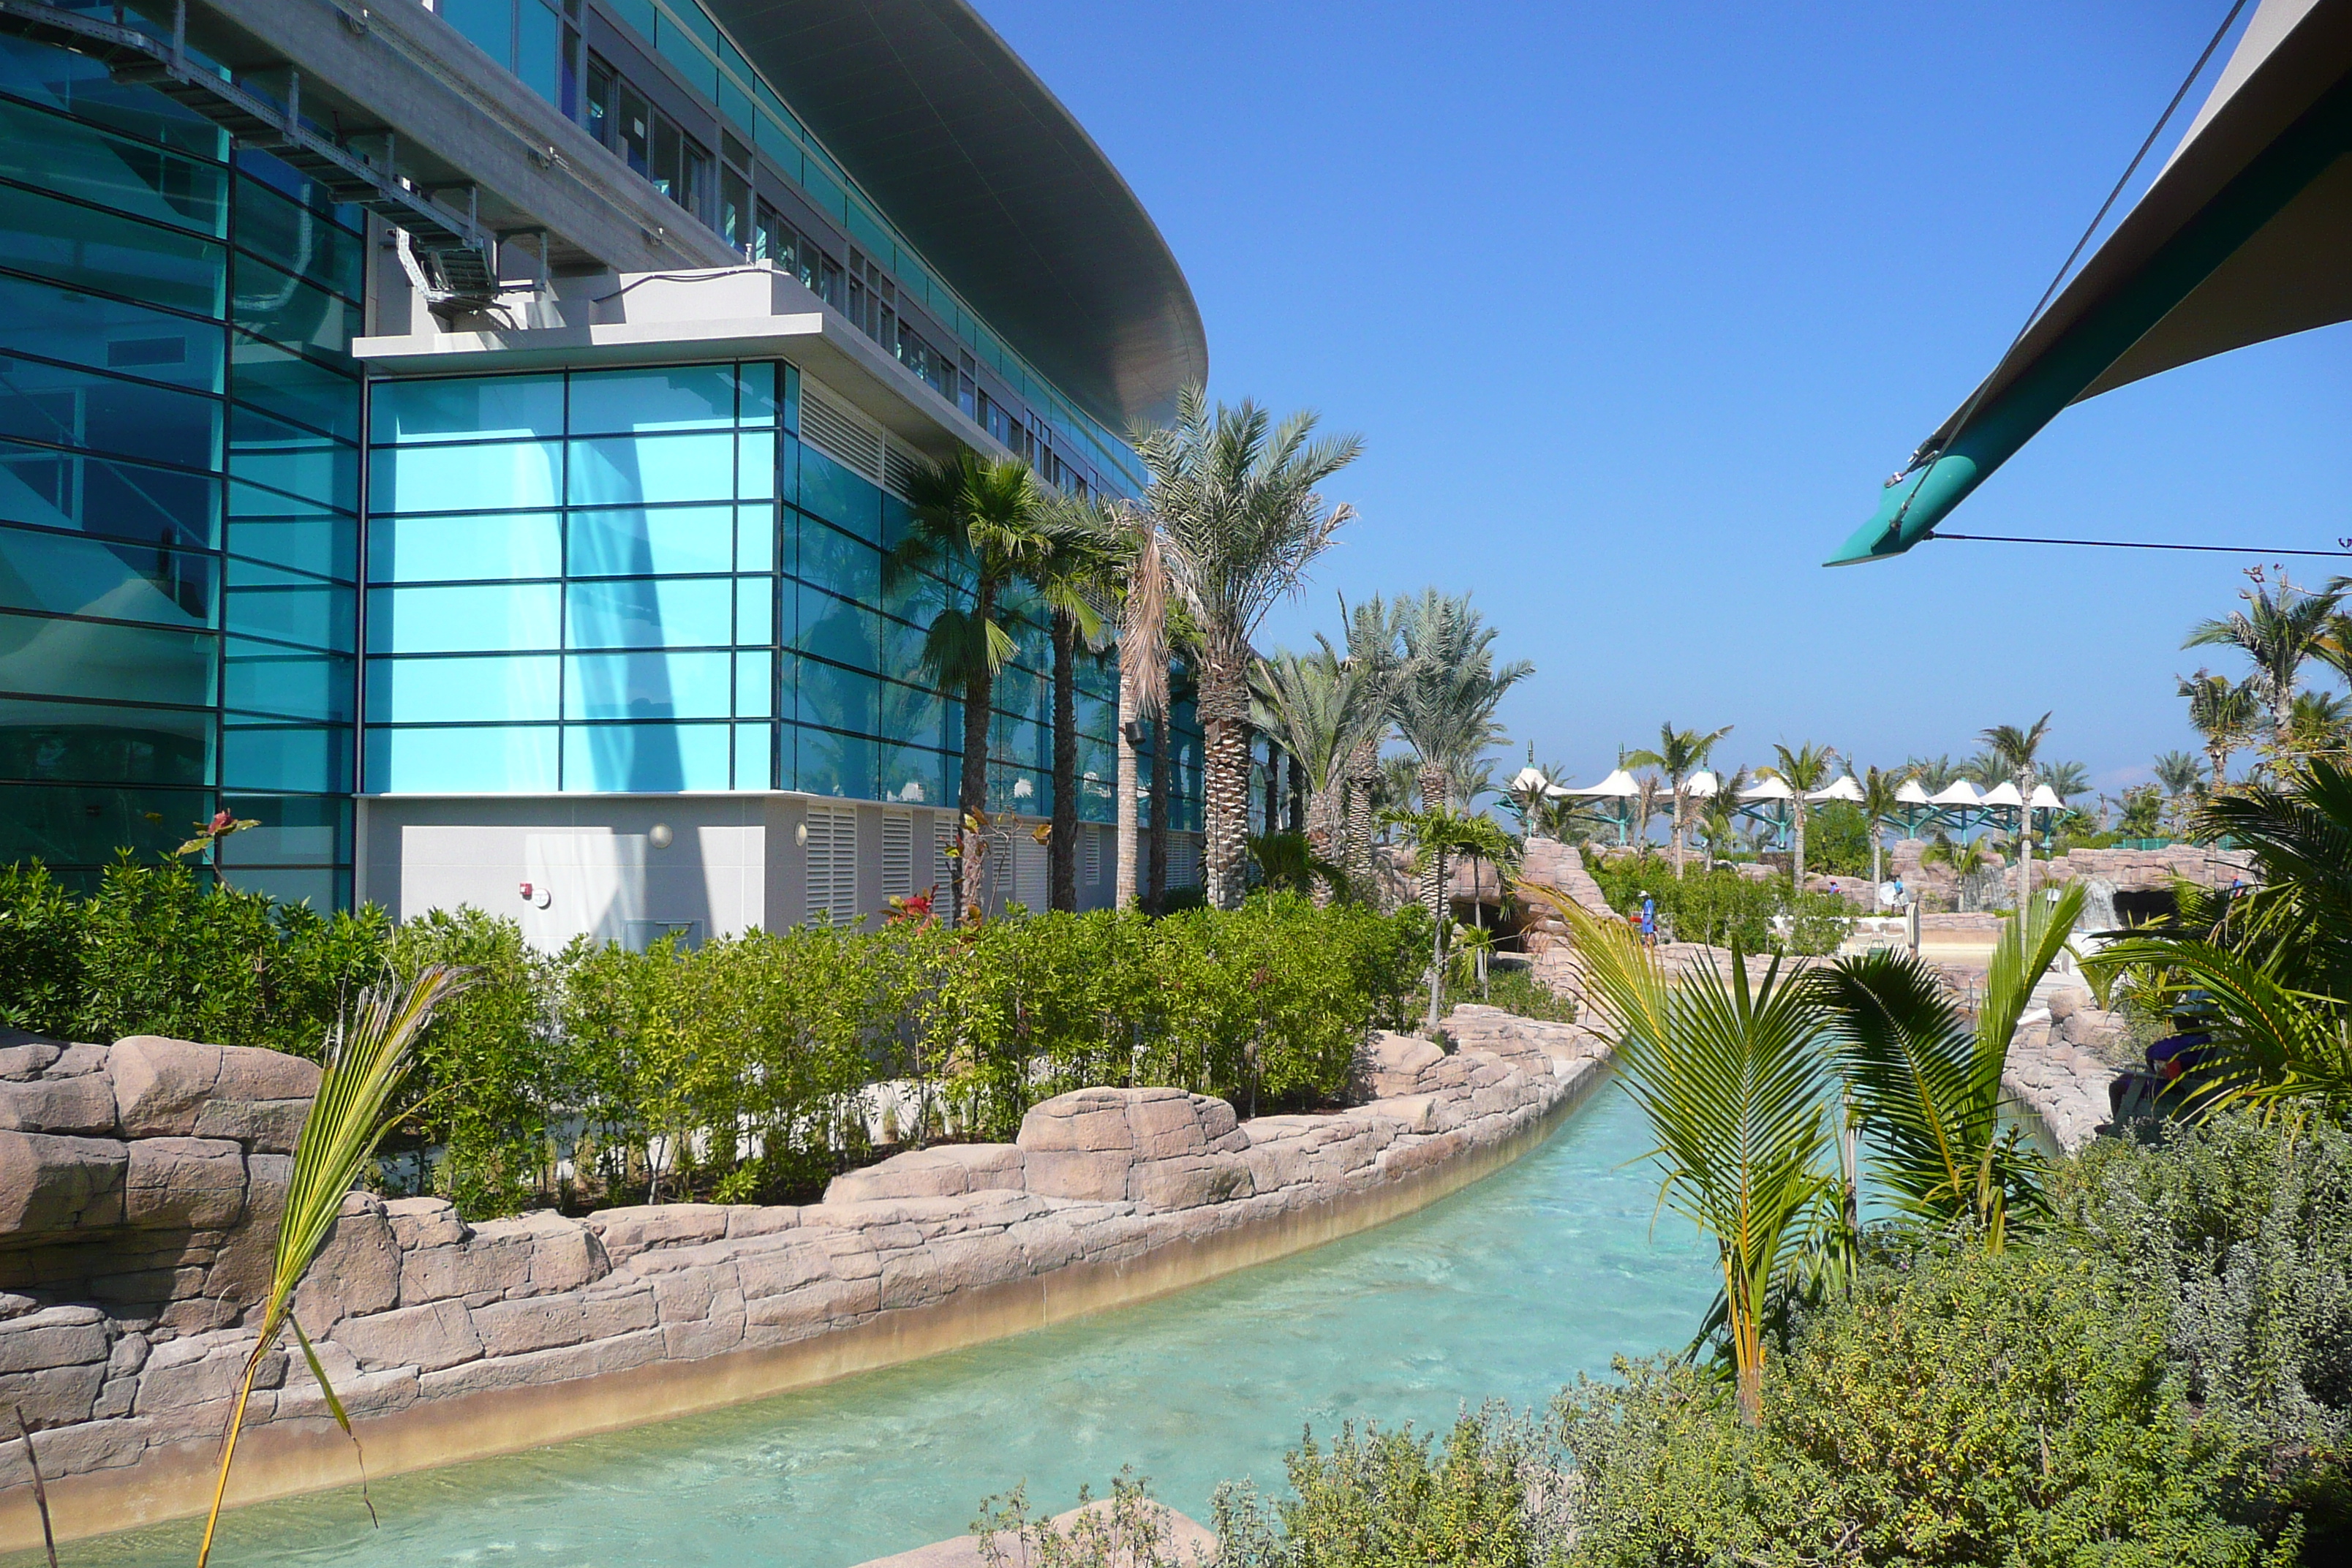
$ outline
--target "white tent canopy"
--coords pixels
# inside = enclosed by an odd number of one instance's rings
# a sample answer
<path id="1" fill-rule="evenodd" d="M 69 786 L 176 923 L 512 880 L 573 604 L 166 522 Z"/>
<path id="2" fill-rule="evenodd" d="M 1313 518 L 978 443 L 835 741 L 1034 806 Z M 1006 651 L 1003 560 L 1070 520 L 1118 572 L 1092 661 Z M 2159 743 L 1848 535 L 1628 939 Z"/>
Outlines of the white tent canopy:
<path id="1" fill-rule="evenodd" d="M 1780 801 L 1794 798 L 1794 793 L 1785 782 L 1777 776 L 1770 776 L 1763 779 L 1753 787 L 1740 792 L 1738 798 L 1744 801 Z"/>
<path id="2" fill-rule="evenodd" d="M 1930 797 L 1921 784 L 1916 779 L 1906 779 L 1896 791 L 1896 800 L 1906 805 L 1930 805 Z"/>
<path id="3" fill-rule="evenodd" d="M 1827 786 L 1809 794 L 1806 798 L 1811 801 L 1840 801 L 1858 803 L 1864 799 L 1863 789 L 1852 774 L 1848 773 Z"/>
<path id="4" fill-rule="evenodd" d="M 1951 806 L 1973 808 L 1983 804 L 1983 799 L 1970 781 L 1960 779 L 1927 798 L 1930 804 L 1940 806 Z"/>
<path id="5" fill-rule="evenodd" d="M 1633 798 L 1640 794 L 1640 784 L 1622 767 L 1614 770 L 1597 785 L 1569 791 L 1570 795 L 1590 798 Z"/>
<path id="6" fill-rule="evenodd" d="M 2031 805 L 2037 810 L 2067 810 L 2066 803 L 2053 792 L 2048 784 L 2042 784 L 2036 786 L 2031 797 Z"/>
<path id="7" fill-rule="evenodd" d="M 1713 771 L 1702 770 L 1688 776 L 1684 783 L 1685 793 L 1693 799 L 1710 799 L 1719 793 L 1721 784 Z"/>
<path id="8" fill-rule="evenodd" d="M 2013 781 L 2004 781 L 1984 793 L 1979 804 L 1982 806 L 2019 809 L 2024 805 L 2024 800 Z"/>

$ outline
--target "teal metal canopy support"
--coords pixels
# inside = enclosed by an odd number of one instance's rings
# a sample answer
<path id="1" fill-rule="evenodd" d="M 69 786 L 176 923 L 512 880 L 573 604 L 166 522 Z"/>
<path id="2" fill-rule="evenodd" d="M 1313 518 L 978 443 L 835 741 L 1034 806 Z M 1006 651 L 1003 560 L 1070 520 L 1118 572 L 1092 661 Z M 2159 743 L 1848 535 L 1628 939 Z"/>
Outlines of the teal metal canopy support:
<path id="1" fill-rule="evenodd" d="M 1960 502 L 2063 409 L 2089 391 L 2103 374 L 2250 239 L 2352 148 L 2352 76 L 2338 81 L 2193 215 L 2138 268 L 2122 279 L 1999 389 L 1965 411 L 1949 436 L 1939 435 L 1884 492 L 1875 512 L 1824 565 L 1836 566 L 1892 558 L 1923 542 Z"/>

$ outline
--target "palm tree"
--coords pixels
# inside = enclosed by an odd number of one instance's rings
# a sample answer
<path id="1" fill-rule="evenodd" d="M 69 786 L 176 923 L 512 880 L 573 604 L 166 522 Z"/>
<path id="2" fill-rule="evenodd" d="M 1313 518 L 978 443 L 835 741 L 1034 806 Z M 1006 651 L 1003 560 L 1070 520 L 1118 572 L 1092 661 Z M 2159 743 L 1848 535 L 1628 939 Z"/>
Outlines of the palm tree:
<path id="1" fill-rule="evenodd" d="M 2032 895 L 2032 828 L 2031 797 L 2036 785 L 2036 758 L 2040 747 L 2047 736 L 2052 714 L 2047 711 L 2030 727 L 2004 725 L 1991 727 L 1980 732 L 1980 738 L 2027 803 L 2020 807 L 2018 907 L 2022 910 Z"/>
<path id="2" fill-rule="evenodd" d="M 927 629 L 920 659 L 926 675 L 961 701 L 963 735 L 958 805 L 962 824 L 954 874 L 955 916 L 961 920 L 979 889 L 966 888 L 966 868 L 981 864 L 980 831 L 986 809 L 988 738 L 995 678 L 1015 649 L 1004 603 L 1008 590 L 1026 574 L 1043 568 L 1065 531 L 1048 516 L 1032 469 L 1018 458 L 991 459 L 967 451 L 919 470 L 908 487 L 912 515 L 908 535 L 883 561 L 885 583 L 895 587 L 919 571 L 955 585 Z"/>
<path id="3" fill-rule="evenodd" d="M 2325 752 L 2345 751 L 2347 724 L 2352 724 L 2352 707 L 2341 694 L 2310 690 L 2297 692 L 2290 707 L 2290 728 L 2297 752 L 2306 755 Z"/>
<path id="4" fill-rule="evenodd" d="M 1359 737 L 1345 771 L 1347 846 L 1340 859 L 1362 889 L 1375 886 L 1372 847 L 1381 774 L 1381 746 L 1387 734 L 1394 683 L 1402 660 L 1399 607 L 1376 595 L 1351 607 L 1340 599 L 1346 664 L 1361 686 L 1364 700 L 1374 717 Z"/>
<path id="5" fill-rule="evenodd" d="M 1416 812 L 1391 812 L 1390 824 L 1404 829 L 1415 847 L 1416 859 L 1425 883 L 1433 879 L 1440 889 L 1440 904 L 1433 921 L 1433 942 L 1429 976 L 1431 991 L 1426 1032 L 1430 1039 L 1437 1037 L 1450 912 L 1444 907 L 1444 893 L 1454 854 L 1461 853 L 1503 864 L 1510 858 L 1511 844 L 1500 826 L 1486 816 L 1457 810 L 1441 801 Z"/>
<path id="6" fill-rule="evenodd" d="M 1930 794 L 1938 793 L 1960 778 L 1969 776 L 1966 764 L 1954 763 L 1948 753 L 1932 758 L 1910 758 L 1903 765 L 1903 773 L 1919 780 L 1923 787 Z"/>
<path id="7" fill-rule="evenodd" d="M 1097 643 L 1105 625 L 1098 604 L 1116 590 L 1118 563 L 1116 543 L 1086 498 L 1057 495 L 1046 499 L 1040 512 L 1051 536 L 1051 553 L 1025 567 L 1022 575 L 1047 609 L 1052 661 L 1053 793 L 1049 852 L 1049 908 L 1073 913 L 1076 909 L 1078 811 L 1077 791 L 1076 662 L 1079 642 Z"/>
<path id="8" fill-rule="evenodd" d="M 1353 667 L 1326 640 L 1312 653 L 1277 652 L 1272 658 L 1261 660 L 1254 673 L 1253 724 L 1277 740 L 1304 778 L 1307 795 L 1305 836 L 1311 857 L 1333 862 L 1347 772 L 1367 731 L 1376 735 L 1382 721 L 1378 709 L 1367 700 L 1368 680 L 1360 667 Z M 1328 880 L 1318 877 L 1314 884 L 1317 902 L 1328 902 L 1332 889 Z"/>
<path id="9" fill-rule="evenodd" d="M 1793 889 L 1801 892 L 1804 888 L 1806 833 L 1810 808 L 1806 796 L 1811 792 L 1827 786 L 1832 777 L 1837 757 L 1833 749 L 1807 742 L 1793 750 L 1784 743 L 1775 743 L 1776 763 L 1759 770 L 1764 775 L 1780 778 L 1793 792 L 1790 804 L 1791 826 Z"/>
<path id="10" fill-rule="evenodd" d="M 1195 385 L 1180 392 L 1175 425 L 1141 437 L 1136 449 L 1150 478 L 1146 501 L 1160 518 L 1172 584 L 1192 615 L 1201 637 L 1200 710 L 1205 738 L 1206 892 L 1213 906 L 1236 908 L 1245 889 L 1251 638 L 1270 607 L 1299 588 L 1307 567 L 1353 514 L 1351 507 L 1326 502 L 1315 488 L 1360 454 L 1361 441 L 1354 436 L 1312 440 L 1316 416 L 1303 412 L 1276 423 L 1252 401 L 1210 410 L 1203 390 Z"/>
<path id="11" fill-rule="evenodd" d="M 1494 715 L 1503 695 L 1534 668 L 1524 660 L 1496 668 L 1491 648 L 1497 631 L 1485 624 L 1467 595 L 1446 595 L 1433 588 L 1398 606 L 1402 658 L 1391 689 L 1389 716 L 1415 756 L 1421 808 L 1428 812 L 1448 804 L 1452 775 L 1470 765 L 1502 737 Z M 1440 912 L 1443 886 L 1424 881 L 1424 896 L 1434 914 Z"/>
<path id="12" fill-rule="evenodd" d="M 1873 898 L 1875 902 L 1883 871 L 1883 839 L 1886 825 L 1901 815 L 1903 805 L 1896 794 L 1910 776 L 1908 772 L 1888 772 L 1871 765 L 1859 781 L 1863 797 L 1858 806 L 1864 818 L 1871 843 Z"/>
<path id="13" fill-rule="evenodd" d="M 2003 1075 L 2011 1039 L 2035 987 L 2070 936 L 2085 892 L 2078 882 L 2050 909 L 2022 908 L 2004 923 L 1974 1023 L 1968 1020 L 1936 969 L 1905 950 L 1883 950 L 1835 961 L 1807 982 L 1829 1026 L 1853 1105 L 1871 1140 L 1873 1171 L 1882 1192 L 1914 1218 L 1940 1226 L 1964 1220 L 1973 1225 L 1990 1249 L 2000 1251 L 2012 1225 L 2026 1226 L 2047 1205 L 2041 1187 L 2046 1162 L 2000 1122 Z"/>
<path id="14" fill-rule="evenodd" d="M 2154 760 L 2153 770 L 2158 783 L 2164 790 L 2168 803 L 2168 814 L 2176 828 L 2184 825 L 2188 811 L 2195 797 L 2200 793 L 2204 779 L 2204 765 L 2193 752 L 2173 749 L 2160 754 Z"/>
<path id="15" fill-rule="evenodd" d="M 1712 871 L 1720 860 L 1727 858 L 1727 849 L 1739 841 L 1741 809 L 1738 795 L 1753 783 L 1748 771 L 1744 767 L 1719 778 L 1717 792 L 1701 805 L 1696 826 L 1707 848 L 1706 869 Z"/>
<path id="16" fill-rule="evenodd" d="M 1139 780 L 1138 739 L 1149 726 L 1164 725 L 1169 696 L 1169 587 L 1162 542 L 1157 521 L 1146 509 L 1122 506 L 1106 514 L 1107 537 L 1120 566 L 1118 638 L 1119 674 L 1117 750 L 1116 851 L 1114 908 L 1123 910 L 1137 902 Z M 1154 754 L 1155 771 L 1164 767 L 1164 740 Z M 1154 836 L 1164 837 L 1164 822 L 1155 816 Z"/>
<path id="17" fill-rule="evenodd" d="M 1729 1341 L 1739 1414 L 1750 1426 L 1761 1421 L 1767 1327 L 1791 1294 L 1799 1268 L 1836 1216 L 1836 1183 L 1820 1168 L 1830 1142 L 1830 1079 L 1817 1040 L 1821 1025 L 1812 990 L 1797 976 L 1781 977 L 1778 957 L 1753 984 L 1742 952 L 1733 947 L 1725 973 L 1702 963 L 1670 984 L 1654 953 L 1638 945 L 1622 921 L 1599 920 L 1559 891 L 1522 884 L 1525 891 L 1552 905 L 1571 931 L 1586 978 L 1585 997 L 1604 1028 L 1617 1038 L 1616 1071 L 1649 1121 L 1665 1175 L 1662 1195 L 1716 1241 L 1724 1284 L 1717 1310 Z"/>
<path id="18" fill-rule="evenodd" d="M 1659 749 L 1632 752 L 1627 760 L 1635 765 L 1656 766 L 1666 773 L 1672 798 L 1672 842 L 1675 873 L 1679 879 L 1685 868 L 1687 810 L 1689 798 L 1685 785 L 1689 775 L 1704 768 L 1714 745 L 1731 731 L 1730 724 L 1705 733 L 1695 730 L 1677 731 L 1668 722 L 1661 725 Z"/>
<path id="19" fill-rule="evenodd" d="M 2217 788 L 2225 782 L 2229 756 L 2250 740 L 2258 721 L 2260 699 L 2251 681 L 2233 683 L 2201 668 L 2192 677 L 2178 678 L 2178 692 L 2189 701 L 2190 723 L 2202 736 L 2210 771 L 2209 787 Z"/>
<path id="20" fill-rule="evenodd" d="M 2244 653 L 2253 666 L 2249 681 L 2270 717 L 2273 745 L 2284 753 L 2294 745 L 2294 706 L 2303 665 L 2327 647 L 2337 608 L 2352 584 L 2340 578 L 2315 593 L 2297 587 L 2282 569 L 2274 591 L 2265 581 L 2263 567 L 2250 569 L 2253 585 L 2241 592 L 2248 608 L 2197 624 L 2181 647 L 2231 646 Z"/>
<path id="21" fill-rule="evenodd" d="M 208 1559 L 253 1384 L 260 1368 L 289 1330 L 337 1424 L 356 1447 L 357 1440 L 344 1406 L 331 1384 L 308 1336 L 293 1315 L 296 1293 L 329 1237 L 345 1198 L 373 1161 L 383 1138 L 402 1117 L 390 1108 L 412 1065 L 414 1046 L 437 1008 L 467 988 L 467 973 L 445 965 L 429 965 L 406 981 L 362 992 L 354 1021 L 338 1025 L 326 1044 L 324 1069 L 301 1129 L 274 1247 L 272 1268 L 257 1339 L 247 1358 L 221 1446 L 215 1488 L 199 1551 L 198 1568 Z"/>

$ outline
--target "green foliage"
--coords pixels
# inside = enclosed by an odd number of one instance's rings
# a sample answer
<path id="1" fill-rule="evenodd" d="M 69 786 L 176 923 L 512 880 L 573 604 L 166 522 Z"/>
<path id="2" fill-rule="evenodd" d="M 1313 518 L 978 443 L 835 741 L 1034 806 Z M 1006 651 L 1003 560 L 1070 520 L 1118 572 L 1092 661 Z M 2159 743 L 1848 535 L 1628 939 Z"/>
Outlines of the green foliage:
<path id="1" fill-rule="evenodd" d="M 1656 900 L 1662 928 L 1675 939 L 1728 948 L 1736 943 L 1748 952 L 1783 951 L 1799 954 L 1821 954 L 1836 951 L 1853 912 L 1843 899 L 1832 894 L 1795 891 L 1788 879 L 1757 880 L 1722 866 L 1710 870 L 1689 865 L 1678 879 L 1664 857 L 1647 853 L 1601 861 L 1591 873 L 1613 908 L 1627 915 L 1638 911 L 1644 892 Z M 1790 932 L 1784 940 L 1777 933 L 1774 921 L 1786 917 Z"/>
<path id="2" fill-rule="evenodd" d="M 0 1024 L 46 1036 L 68 1036 L 73 1032 L 83 987 L 82 934 L 84 904 L 37 863 L 0 868 L 0 976 L 5 976 L 5 992 L 0 992 Z"/>
<path id="3" fill-rule="evenodd" d="M 1743 1430 L 1723 1386 L 1686 1365 L 1621 1363 L 1616 1383 L 1583 1382 L 1562 1395 L 1559 1414 L 1578 1478 L 1575 1562 L 1592 1565 L 1762 1563 L 2247 1564 L 2292 1560 L 2299 1531 L 2281 1519 L 2282 1496 L 2259 1451 L 2228 1421 L 2199 1418 L 2167 1370 L 2164 1331 L 2116 1269 L 2093 1267 L 2060 1249 L 1961 1250 L 1879 1262 L 1804 1325 L 1779 1367 L 1760 1426 Z"/>
<path id="4" fill-rule="evenodd" d="M 1809 874 L 1868 877 L 1872 869 L 1871 826 L 1862 806 L 1852 802 L 1832 801 L 1812 807 L 1807 830 L 1806 862 Z"/>
<path id="5" fill-rule="evenodd" d="M 1475 981 L 1465 976 L 1450 976 L 1444 1002 L 1448 1008 L 1465 1003 L 1494 1006 L 1523 1017 L 1569 1023 L 1576 1022 L 1580 1013 L 1574 998 L 1560 994 L 1540 982 L 1523 967 L 1490 967 L 1486 986 L 1483 990 Z"/>
<path id="6" fill-rule="evenodd" d="M 1269 1508 L 1248 1485 L 1220 1487 L 1214 1503 L 1220 1564 L 1227 1568 L 1512 1568 L 1557 1560 L 1560 1542 L 1540 1506 L 1530 1508 L 1529 1477 L 1542 1472 L 1558 1487 L 1560 1477 L 1547 1465 L 1544 1435 L 1535 1424 L 1512 1420 L 1506 1410 L 1492 1408 L 1461 1417 L 1439 1449 L 1433 1435 L 1344 1424 L 1327 1451 L 1308 1432 L 1285 1459 L 1291 1495 Z"/>

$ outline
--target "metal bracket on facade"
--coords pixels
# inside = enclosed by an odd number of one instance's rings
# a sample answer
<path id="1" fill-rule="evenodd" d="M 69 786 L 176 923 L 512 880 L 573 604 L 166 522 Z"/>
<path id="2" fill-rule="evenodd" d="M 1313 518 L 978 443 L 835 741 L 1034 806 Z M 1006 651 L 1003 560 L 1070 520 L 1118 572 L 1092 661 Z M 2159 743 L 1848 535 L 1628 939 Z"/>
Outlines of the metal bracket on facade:
<path id="1" fill-rule="evenodd" d="M 103 64 L 115 79 L 151 87 L 251 145 L 262 147 L 327 188 L 337 202 L 362 206 L 401 230 L 404 259 L 413 253 L 428 306 L 440 311 L 489 309 L 499 296 L 495 239 L 480 228 L 470 195 L 467 213 L 461 217 L 400 179 L 391 165 L 392 135 L 385 132 L 385 163 L 381 168 L 304 125 L 299 117 L 299 75 L 289 68 L 285 108 L 186 58 L 186 0 L 176 0 L 168 42 L 130 26 L 60 8 L 43 0 L 0 0 L 0 32 L 78 53 Z"/>

